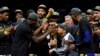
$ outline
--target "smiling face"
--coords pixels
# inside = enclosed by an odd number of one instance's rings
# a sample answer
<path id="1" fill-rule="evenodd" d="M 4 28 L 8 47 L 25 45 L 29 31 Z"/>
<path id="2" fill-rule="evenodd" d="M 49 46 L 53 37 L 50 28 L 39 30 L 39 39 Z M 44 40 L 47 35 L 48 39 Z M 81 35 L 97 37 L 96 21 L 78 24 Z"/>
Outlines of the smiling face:
<path id="1" fill-rule="evenodd" d="M 97 20 L 95 21 L 100 20 L 100 12 L 98 11 L 94 11 L 94 15 L 92 16 L 94 16 L 94 20 Z"/>
<path id="2" fill-rule="evenodd" d="M 44 17 L 46 15 L 46 11 L 43 9 L 39 8 L 37 12 L 37 13 L 39 17 L 40 18 Z"/>

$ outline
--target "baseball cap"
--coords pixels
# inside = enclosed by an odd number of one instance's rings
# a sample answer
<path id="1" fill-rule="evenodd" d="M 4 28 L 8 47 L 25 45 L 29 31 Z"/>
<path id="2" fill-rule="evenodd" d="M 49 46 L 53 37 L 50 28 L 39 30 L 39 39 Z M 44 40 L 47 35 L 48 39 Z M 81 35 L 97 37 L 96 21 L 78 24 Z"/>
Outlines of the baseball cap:
<path id="1" fill-rule="evenodd" d="M 94 11 L 100 11 L 100 6 L 95 6 Z"/>
<path id="2" fill-rule="evenodd" d="M 92 9 L 88 9 L 86 12 L 88 14 L 90 14 L 94 11 Z"/>
<path id="3" fill-rule="evenodd" d="M 4 7 L 1 7 L 1 12 L 8 12 L 9 10 L 10 9 L 6 6 L 2 6 Z"/>
<path id="4" fill-rule="evenodd" d="M 38 9 L 45 9 L 43 10 L 47 11 L 46 6 L 47 5 L 41 4 L 38 6 Z"/>
<path id="5" fill-rule="evenodd" d="M 16 8 L 15 13 L 19 13 L 23 14 L 22 10 L 21 9 L 17 9 Z"/>
<path id="6" fill-rule="evenodd" d="M 72 8 L 70 14 L 82 13 L 80 12 L 82 12 L 81 9 L 77 8 Z"/>
<path id="7" fill-rule="evenodd" d="M 42 4 L 41 4 L 37 7 L 40 8 L 38 7 L 46 8 L 46 5 Z"/>
<path id="8" fill-rule="evenodd" d="M 34 13 L 36 12 L 32 9 L 29 9 L 27 12 L 27 18 L 30 12 L 31 14 L 33 12 Z"/>
<path id="9" fill-rule="evenodd" d="M 38 15 L 36 13 L 32 12 L 33 13 L 29 13 L 28 18 L 28 19 L 35 20 L 37 21 L 38 19 Z"/>

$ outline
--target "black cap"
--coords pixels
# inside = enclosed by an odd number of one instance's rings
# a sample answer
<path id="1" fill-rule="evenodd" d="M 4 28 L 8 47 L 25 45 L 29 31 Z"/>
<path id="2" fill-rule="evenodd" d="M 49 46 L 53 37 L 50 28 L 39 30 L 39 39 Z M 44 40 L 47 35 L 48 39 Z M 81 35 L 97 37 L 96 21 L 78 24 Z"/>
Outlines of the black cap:
<path id="1" fill-rule="evenodd" d="M 30 15 L 28 14 L 33 12 L 34 13 L 36 12 L 32 9 L 29 9 L 27 12 L 27 17 Z"/>
<path id="2" fill-rule="evenodd" d="M 29 13 L 28 18 L 29 19 L 37 21 L 38 19 L 38 15 L 36 13 L 32 12 L 33 13 Z"/>
<path id="3" fill-rule="evenodd" d="M 47 5 L 41 4 L 38 6 L 38 9 L 45 9 L 43 10 L 47 11 L 46 6 Z"/>
<path id="4" fill-rule="evenodd" d="M 100 11 L 100 6 L 96 6 L 94 9 L 94 11 Z"/>
<path id="5" fill-rule="evenodd" d="M 83 12 L 80 10 L 82 9 L 77 8 L 72 8 L 70 14 L 75 14 Z"/>
<path id="6" fill-rule="evenodd" d="M 16 8 L 15 13 L 21 13 L 23 16 L 23 13 L 21 9 L 17 9 Z"/>
<path id="7" fill-rule="evenodd" d="M 0 11 L 1 9 L 1 12 L 9 12 L 9 8 L 6 6 L 2 7 L 1 7 Z"/>

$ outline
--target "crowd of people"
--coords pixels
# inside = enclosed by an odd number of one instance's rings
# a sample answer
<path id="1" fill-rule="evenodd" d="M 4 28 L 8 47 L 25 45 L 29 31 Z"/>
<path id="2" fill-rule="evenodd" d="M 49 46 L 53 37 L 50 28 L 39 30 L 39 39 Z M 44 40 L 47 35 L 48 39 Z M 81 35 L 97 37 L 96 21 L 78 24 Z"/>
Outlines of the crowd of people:
<path id="1" fill-rule="evenodd" d="M 8 20 L 9 16 L 9 8 L 6 6 L 1 7 L 0 10 L 0 56 L 95 56 L 100 55 L 100 6 L 97 6 L 92 9 L 87 9 L 87 11 L 83 13 L 81 9 L 76 7 L 71 9 L 69 13 L 68 14 L 64 16 L 64 22 L 61 23 L 60 21 L 61 17 L 60 19 L 61 14 L 60 13 L 56 11 L 52 8 L 47 9 L 46 5 L 42 4 L 41 4 L 37 7 L 37 11 L 35 13 L 35 11 L 31 9 L 27 11 L 27 15 L 26 19 L 23 15 L 23 11 L 20 9 L 16 9 L 14 12 L 15 17 L 16 21 L 17 22 L 13 22 Z"/>

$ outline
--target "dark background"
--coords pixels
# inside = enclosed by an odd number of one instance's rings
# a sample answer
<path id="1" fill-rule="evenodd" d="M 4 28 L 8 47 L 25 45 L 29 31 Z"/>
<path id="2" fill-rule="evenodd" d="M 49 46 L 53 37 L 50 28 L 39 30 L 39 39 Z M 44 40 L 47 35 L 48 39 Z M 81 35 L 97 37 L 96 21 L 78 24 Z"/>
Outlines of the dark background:
<path id="1" fill-rule="evenodd" d="M 99 2 L 100 2 L 99 0 L 0 0 L 0 7 L 3 6 L 7 6 L 14 9 L 16 8 L 27 9 L 32 8 L 36 9 L 39 4 L 44 4 L 48 6 L 46 7 L 54 7 L 56 9 L 60 9 L 64 8 L 65 9 L 69 9 L 73 7 L 79 7 L 83 9 L 92 8 L 95 6 L 100 4 Z"/>
<path id="2" fill-rule="evenodd" d="M 8 6 L 13 13 L 15 9 L 22 9 L 25 15 L 23 16 L 26 16 L 26 11 L 29 9 L 34 9 L 36 11 L 39 4 L 45 4 L 49 9 L 49 7 L 53 7 L 56 11 L 60 12 L 61 15 L 64 15 L 70 12 L 70 9 L 73 7 L 80 7 L 78 8 L 82 9 L 83 13 L 84 12 L 89 8 L 93 8 L 97 5 L 100 5 L 100 1 L 98 0 L 0 0 L 0 7 L 4 6 Z"/>

